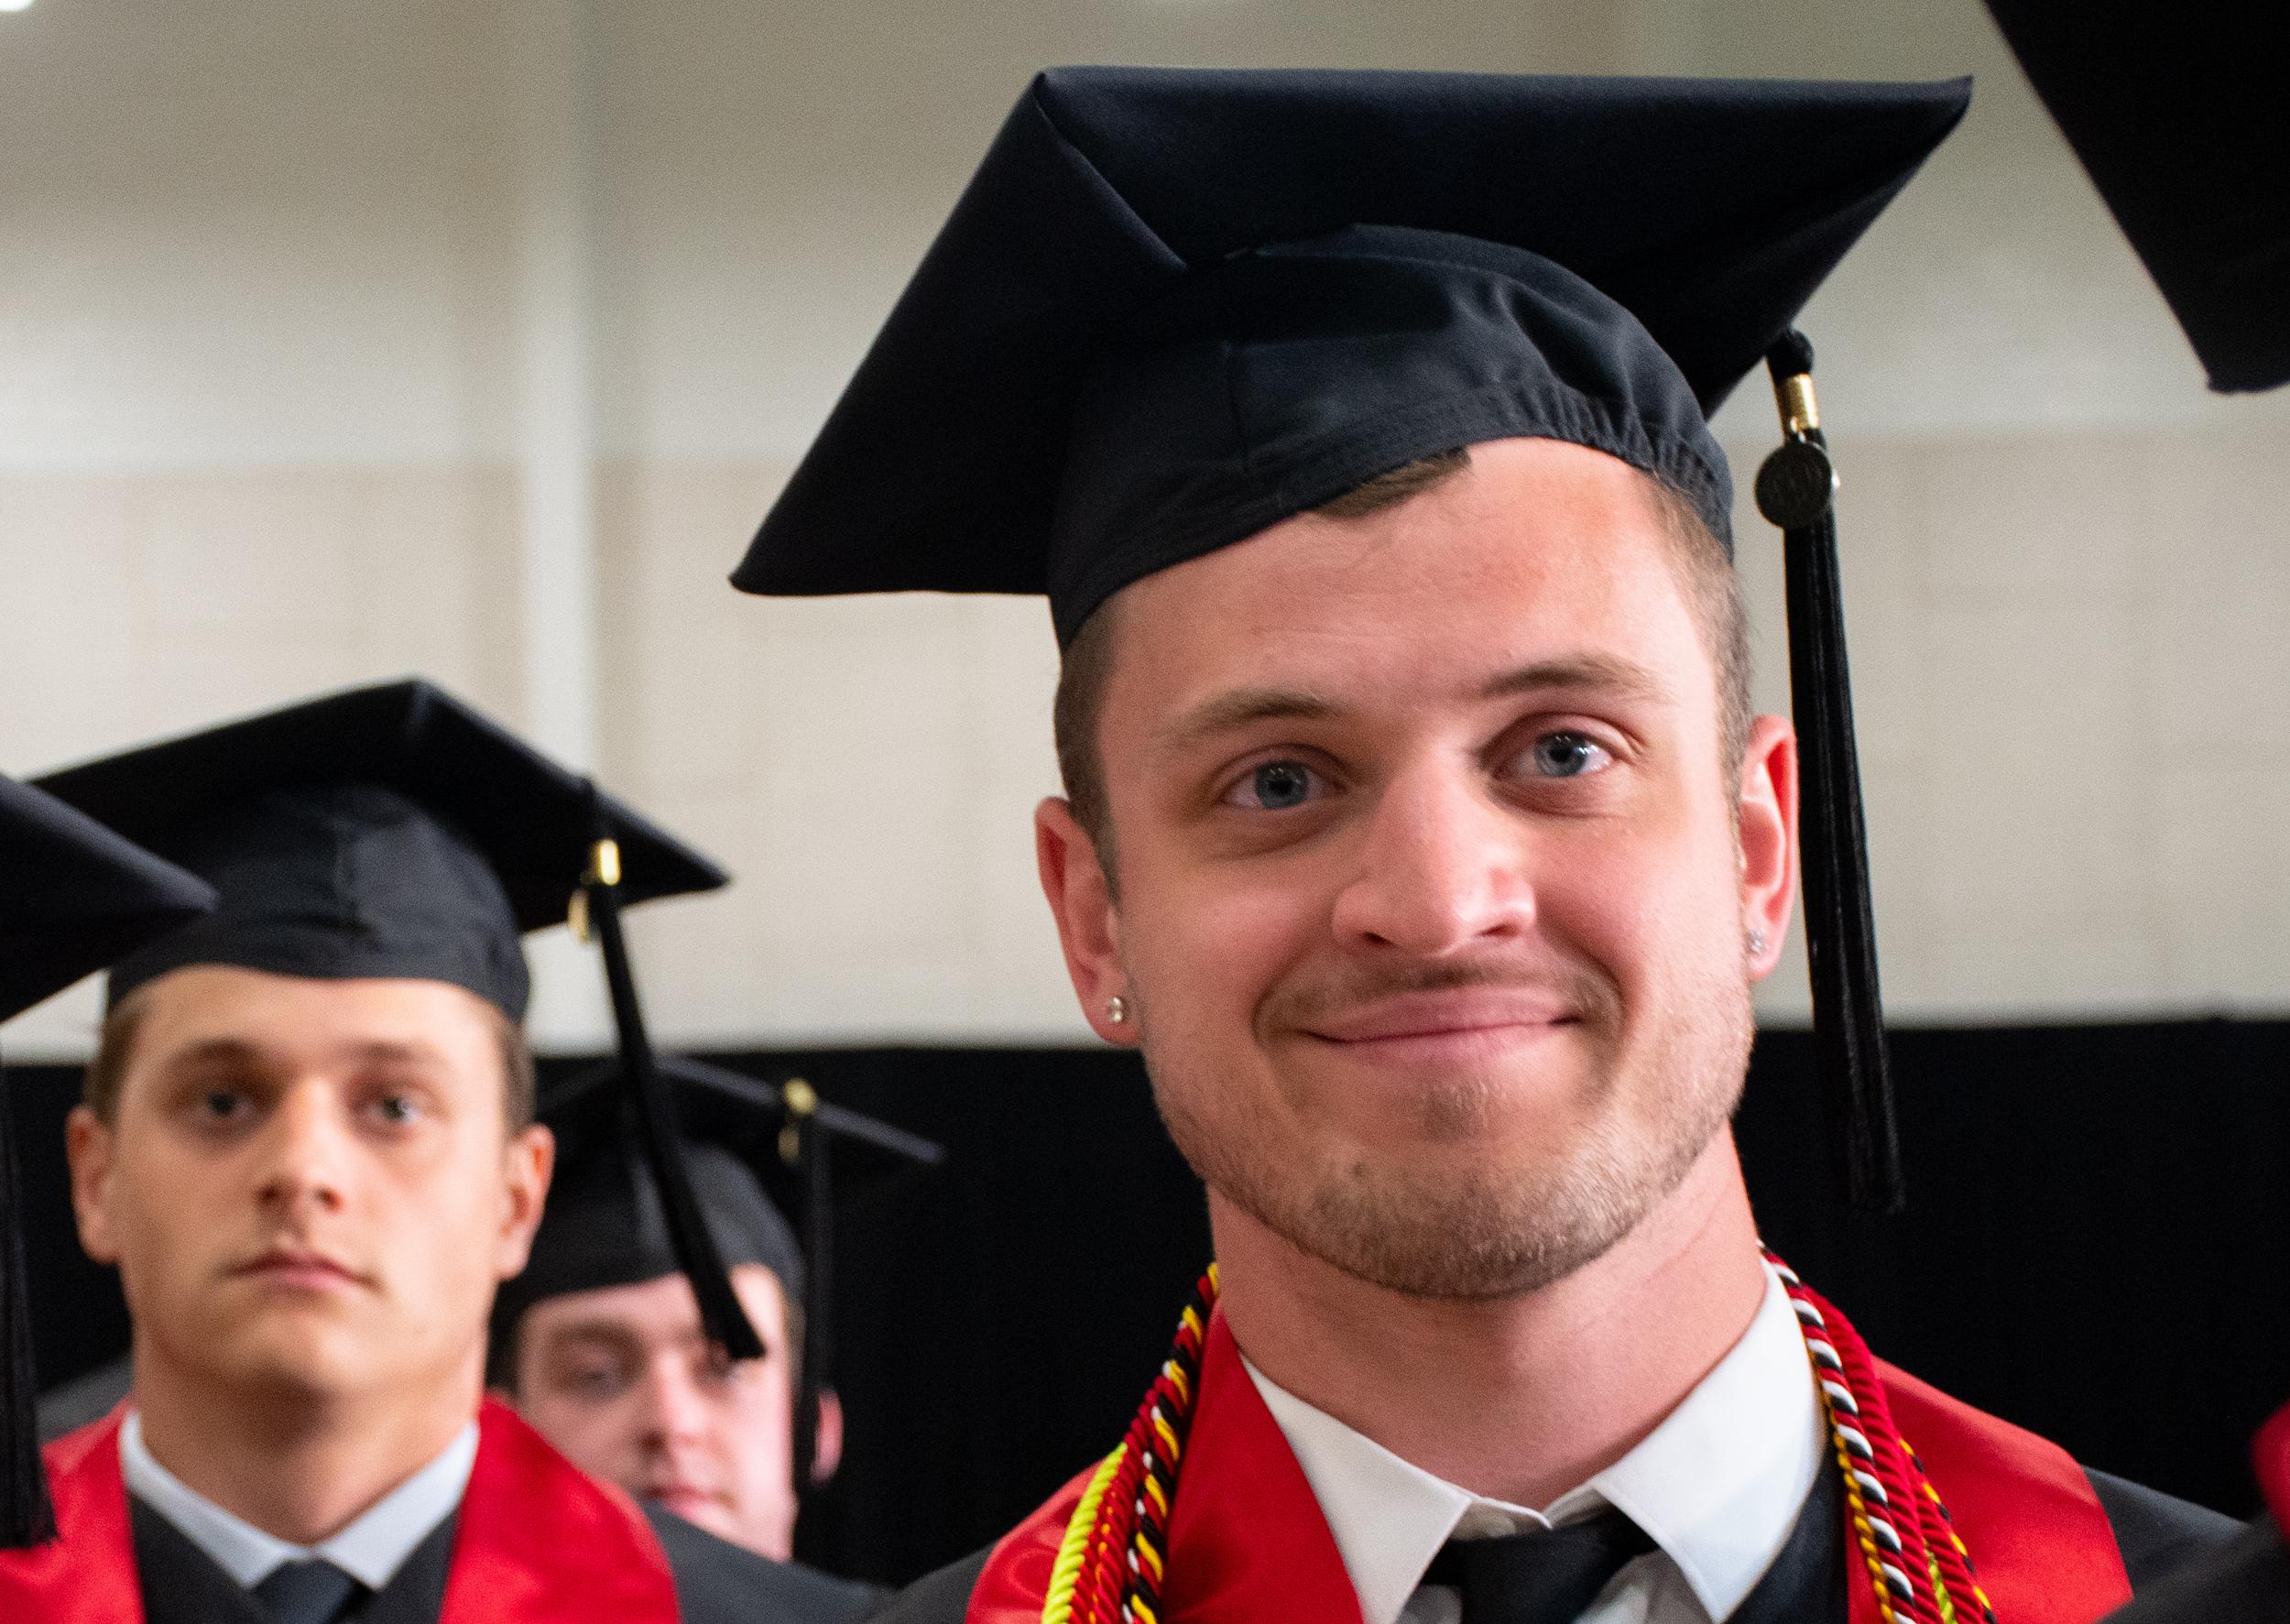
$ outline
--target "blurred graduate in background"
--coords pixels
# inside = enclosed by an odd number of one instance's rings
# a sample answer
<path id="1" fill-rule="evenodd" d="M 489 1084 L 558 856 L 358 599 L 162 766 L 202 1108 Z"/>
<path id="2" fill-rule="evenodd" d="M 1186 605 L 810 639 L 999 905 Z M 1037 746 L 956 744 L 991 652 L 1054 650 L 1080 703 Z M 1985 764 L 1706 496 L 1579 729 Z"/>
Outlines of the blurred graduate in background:
<path id="1" fill-rule="evenodd" d="M 119 1270 L 134 1335 L 132 1392 L 115 1411 L 49 1446 L 58 1538 L 0 1558 L 0 1616 L 136 1621 L 259 1619 L 292 1624 L 758 1619 L 806 1590 L 784 1569 L 586 1476 L 482 1390 L 486 1324 L 496 1286 L 523 1267 L 550 1181 L 553 1142 L 533 1117 L 533 1065 L 522 1028 L 529 988 L 520 934 L 563 921 L 578 901 L 605 942 L 616 990 L 627 980 L 618 908 L 723 884 L 714 864 L 434 688 L 417 681 L 348 692 L 47 776 L 48 791 L 195 872 L 220 894 L 215 912 L 128 955 L 112 968 L 107 1014 L 67 1142 L 82 1245 Z M 632 1106 L 716 1340 L 734 1359 L 758 1352 L 692 1204 L 690 1183 L 653 1098 Z"/>
<path id="2" fill-rule="evenodd" d="M 780 1561 L 791 1555 L 799 1503 L 832 1477 L 841 1453 L 842 1409 L 832 1381 L 832 1234 L 834 1204 L 899 1169 L 938 1161 L 939 1147 L 820 1100 L 807 1081 L 791 1078 L 777 1086 L 695 1059 L 666 1055 L 658 1063 L 675 1093 L 677 1123 L 694 1192 L 765 1356 L 734 1366 L 709 1339 L 692 1288 L 679 1268 L 656 1183 L 622 1128 L 620 1067 L 612 1063 L 570 1080 L 542 1098 L 541 1117 L 556 1133 L 559 1166 L 528 1268 L 503 1289 L 496 1304 L 489 1379 L 538 1430 L 579 1466 L 726 1539 Z M 821 1576 L 823 1605 L 848 1588 Z M 812 1232 L 806 1245 L 782 1207 Z"/>

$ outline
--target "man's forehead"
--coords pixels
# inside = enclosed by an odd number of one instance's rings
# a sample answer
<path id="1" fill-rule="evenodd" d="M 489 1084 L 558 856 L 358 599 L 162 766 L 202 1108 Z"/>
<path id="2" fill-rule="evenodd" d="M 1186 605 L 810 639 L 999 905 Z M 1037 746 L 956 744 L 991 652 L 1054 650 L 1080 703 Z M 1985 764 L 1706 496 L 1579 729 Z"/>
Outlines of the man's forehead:
<path id="1" fill-rule="evenodd" d="M 648 1280 L 597 1287 L 541 1299 L 529 1312 L 551 1336 L 568 1337 L 616 1334 L 663 1343 L 697 1342 L 704 1338 L 696 1298 L 687 1276 L 675 1270 Z M 768 1336 L 785 1302 L 778 1276 L 762 1264 L 735 1264 L 728 1271 L 737 1295 L 759 1331 Z"/>
<path id="2" fill-rule="evenodd" d="M 1564 652 L 1559 647 L 1502 648 L 1501 644 L 1543 627 L 1635 619 L 1666 608 L 1683 611 L 1665 515 L 1649 476 L 1606 454 L 1551 441 L 1518 440 L 1479 444 L 1458 473 L 1376 512 L 1342 519 L 1308 513 L 1274 524 L 1247 540 L 1147 576 L 1117 598 L 1124 651 L 1152 664 L 1174 650 L 1246 658 L 1334 639 L 1338 659 L 1373 655 L 1419 643 L 1452 649 L 1466 637 L 1495 641 L 1487 657 L 1510 662 Z"/>
<path id="3" fill-rule="evenodd" d="M 171 972 L 141 988 L 143 1039 L 150 1052 L 170 1056 L 226 1052 L 280 1058 L 353 1054 L 431 1060 L 491 1030 L 488 1007 L 464 989 L 431 981 L 331 980 L 298 977 L 226 966 L 197 965 Z"/>

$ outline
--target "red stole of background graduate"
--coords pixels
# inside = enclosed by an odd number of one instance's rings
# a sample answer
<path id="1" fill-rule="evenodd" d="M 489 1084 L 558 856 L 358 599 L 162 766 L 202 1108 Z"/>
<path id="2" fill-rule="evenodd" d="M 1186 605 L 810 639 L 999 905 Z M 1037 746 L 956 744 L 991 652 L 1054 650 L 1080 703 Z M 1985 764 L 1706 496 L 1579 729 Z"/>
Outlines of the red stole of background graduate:
<path id="1" fill-rule="evenodd" d="M 640 1512 L 623 1495 L 579 1472 L 505 1406 L 487 1401 L 480 1411 L 479 1447 L 457 1521 L 442 1624 L 675 1624 L 678 1615 L 673 1582 L 664 1553 Z M 0 1552 L 0 1620 L 71 1620 L 73 1624 L 142 1624 L 144 1613 L 117 1442 L 124 1410 L 52 1444 L 46 1454 L 60 1535 L 35 1550 Z"/>
<path id="2" fill-rule="evenodd" d="M 2271 1516 L 2279 1531 L 2290 1531 L 2290 1407 L 2277 1412 L 2262 1429 L 2253 1444 L 2253 1465 Z"/>
<path id="3" fill-rule="evenodd" d="M 1213 1316 L 1204 1352 L 1200 1390 L 1172 1516 L 1161 1624 L 1260 1624 L 1278 1619 L 1310 1619 L 1317 1624 L 1361 1624 L 1357 1597 L 1311 1488 L 1244 1368 L 1221 1311 Z M 2130 1585 L 2107 1518 L 2080 1467 L 2056 1445 L 1960 1403 L 1888 1367 L 1879 1367 L 1894 1419 L 1948 1505 L 2001 1624 L 2088 1624 L 2130 1598 Z M 1085 1472 L 996 1546 L 973 1593 L 966 1624 L 1037 1624 L 1055 1556 L 1090 1472 Z M 1851 1624 L 1877 1624 L 1878 1615 L 1860 1552 L 1846 1530 Z M 2290 1432 L 2285 1433 L 2285 1461 L 2290 1466 Z"/>

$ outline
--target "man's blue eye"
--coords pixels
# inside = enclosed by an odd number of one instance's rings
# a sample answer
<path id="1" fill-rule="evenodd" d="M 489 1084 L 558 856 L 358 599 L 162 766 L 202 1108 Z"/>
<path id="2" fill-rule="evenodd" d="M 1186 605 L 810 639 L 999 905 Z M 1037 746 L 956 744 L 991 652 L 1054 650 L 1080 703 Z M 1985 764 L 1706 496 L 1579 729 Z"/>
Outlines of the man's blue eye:
<path id="1" fill-rule="evenodd" d="M 1313 779 L 1310 770 L 1298 763 L 1279 761 L 1258 766 L 1250 774 L 1249 788 L 1254 803 L 1267 810 L 1283 810 L 1303 803 L 1311 794 Z"/>
<path id="2" fill-rule="evenodd" d="M 1551 778 L 1572 778 L 1598 770 L 1610 760 L 1608 751 L 1586 736 L 1572 731 L 1560 731 L 1539 736 L 1532 744 L 1529 751 L 1536 774 Z"/>

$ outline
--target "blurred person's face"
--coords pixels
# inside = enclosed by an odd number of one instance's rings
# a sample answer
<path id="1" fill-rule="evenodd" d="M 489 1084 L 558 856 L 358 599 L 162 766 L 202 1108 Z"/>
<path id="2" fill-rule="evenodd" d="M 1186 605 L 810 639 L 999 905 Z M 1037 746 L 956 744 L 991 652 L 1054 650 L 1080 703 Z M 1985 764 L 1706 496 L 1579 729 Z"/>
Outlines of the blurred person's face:
<path id="1" fill-rule="evenodd" d="M 732 1366 L 708 1342 L 690 1283 L 682 1274 L 546 1298 L 525 1312 L 515 1333 L 515 1401 L 525 1418 L 577 1466 L 639 1497 L 651 1499 L 713 1534 L 778 1560 L 790 1558 L 798 1504 L 792 1468 L 794 1386 L 785 1297 L 778 1277 L 759 1263 L 730 1270 L 736 1292 L 766 1351 L 762 1358 Z M 823 1403 L 818 1442 L 822 1479 L 832 1471 L 840 1439 L 840 1417 L 830 1395 Z"/>
<path id="2" fill-rule="evenodd" d="M 1673 1188 L 1723 1130 L 1746 1072 L 1752 978 L 1772 968 L 1794 890 L 1794 756 L 1786 724 L 1760 718 L 1739 772 L 1723 759 L 1717 670 L 1646 478 L 1605 454 L 1546 440 L 1483 443 L 1456 476 L 1364 518 L 1301 516 L 1124 589 L 1098 732 L 1118 888 L 1062 801 L 1045 803 L 1036 821 L 1041 866 L 1078 993 L 1101 1036 L 1140 1043 L 1174 1139 L 1221 1201 L 1308 1254 L 1362 1279 L 1413 1295 L 1482 1300 L 1532 1291 L 1603 1253 Z M 1134 1012 L 1118 1025 L 1105 1011 L 1114 993 Z"/>
<path id="3" fill-rule="evenodd" d="M 67 1131 L 82 1244 L 94 1259 L 117 1265 L 134 1325 L 138 1369 L 157 1358 L 197 1382 L 294 1399 L 398 1399 L 416 1408 L 476 1400 L 489 1307 L 497 1283 L 522 1268 L 547 1187 L 553 1145 L 545 1128 L 507 1133 L 501 1015 L 471 992 L 440 982 L 411 979 L 317 980 L 204 965 L 175 970 L 138 990 L 141 1012 L 110 1123 L 80 1106 Z"/>

